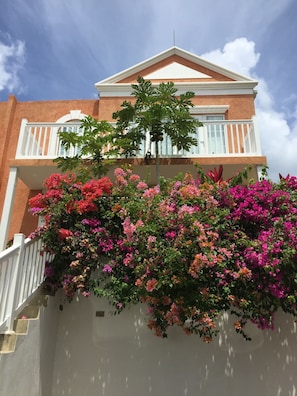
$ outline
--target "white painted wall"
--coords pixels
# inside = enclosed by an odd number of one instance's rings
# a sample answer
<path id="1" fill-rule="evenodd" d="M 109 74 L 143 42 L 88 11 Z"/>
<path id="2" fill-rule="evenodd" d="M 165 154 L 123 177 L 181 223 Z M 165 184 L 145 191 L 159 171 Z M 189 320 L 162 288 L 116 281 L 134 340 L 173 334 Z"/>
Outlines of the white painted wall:
<path id="1" fill-rule="evenodd" d="M 254 342 L 248 343 L 235 334 L 230 337 L 227 326 L 224 339 L 218 339 L 210 344 L 204 344 L 197 336 L 187 336 L 179 329 L 171 329 L 168 339 L 159 339 L 147 328 L 141 315 L 141 306 L 117 316 L 109 316 L 107 307 L 104 301 L 91 297 L 66 304 L 60 315 L 54 366 L 52 396 L 70 395 L 75 396 L 159 396 L 163 395 L 180 396 L 192 396 L 196 395 L 211 396 L 261 396 L 265 395 L 282 396 L 297 396 L 297 330 L 293 320 L 282 314 L 277 315 L 276 330 L 263 333 L 253 327 Z M 94 316 L 97 310 L 105 310 L 105 318 Z"/>
<path id="2" fill-rule="evenodd" d="M 5 354 L 0 354 L 0 396 L 51 396 L 52 378 L 55 351 L 56 335 L 58 327 L 59 312 L 56 298 L 49 297 L 47 308 L 41 307 L 40 312 L 39 319 L 30 321 L 28 335 L 18 336 L 15 353 Z"/>
<path id="3" fill-rule="evenodd" d="M 254 342 L 248 343 L 232 332 L 230 337 L 228 325 L 224 324 L 224 336 L 210 344 L 204 344 L 197 336 L 187 336 L 179 329 L 172 328 L 168 339 L 157 338 L 146 327 L 140 306 L 116 316 L 110 316 L 105 302 L 94 297 L 81 299 L 65 305 L 62 313 L 59 309 L 60 299 L 58 294 L 55 298 L 50 297 L 48 307 L 41 309 L 40 319 L 31 323 L 28 335 L 19 338 L 16 353 L 7 355 L 0 355 L 0 396 L 61 396 L 65 395 L 78 396 L 215 396 L 297 396 L 297 332 L 296 325 L 290 317 L 283 314 L 277 315 L 276 330 L 263 333 L 253 327 Z M 105 310 L 105 317 L 95 317 L 98 310 Z"/>

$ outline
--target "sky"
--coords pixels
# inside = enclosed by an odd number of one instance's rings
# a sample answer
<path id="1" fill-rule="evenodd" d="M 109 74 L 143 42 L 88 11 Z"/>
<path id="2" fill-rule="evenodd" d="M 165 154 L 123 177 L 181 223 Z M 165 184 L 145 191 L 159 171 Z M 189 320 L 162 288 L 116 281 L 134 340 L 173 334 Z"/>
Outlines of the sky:
<path id="1" fill-rule="evenodd" d="M 297 15 L 297 0 L 207 0 L 57 0 L 0 0 L 0 101 L 6 101 L 11 92 L 21 101 L 72 99 L 91 99 L 97 97 L 95 83 L 166 50 L 174 45 L 233 71 L 258 80 L 256 104 L 257 121 L 260 134 L 263 154 L 267 156 L 270 177 L 276 181 L 279 173 L 297 175 Z"/>

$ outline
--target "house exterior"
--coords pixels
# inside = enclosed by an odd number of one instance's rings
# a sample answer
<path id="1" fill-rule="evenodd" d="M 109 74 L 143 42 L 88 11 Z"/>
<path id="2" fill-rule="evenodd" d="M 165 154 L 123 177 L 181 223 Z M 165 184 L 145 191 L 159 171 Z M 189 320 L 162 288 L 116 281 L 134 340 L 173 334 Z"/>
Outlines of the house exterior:
<path id="1" fill-rule="evenodd" d="M 249 177 L 257 179 L 266 159 L 262 154 L 256 120 L 254 102 L 257 82 L 217 66 L 178 48 L 174 47 L 96 84 L 99 95 L 98 99 L 36 102 L 19 102 L 11 95 L 6 103 L 0 103 L 1 171 L 0 201 L 2 213 L 0 232 L 2 247 L 17 233 L 14 245 L 0 253 L 0 334 L 6 323 L 13 322 L 8 318 L 2 323 L 3 296 L 2 289 L 24 290 L 29 285 L 26 296 L 12 313 L 20 319 L 8 336 L 17 336 L 14 347 L 3 352 L 0 335 L 0 396 L 14 395 L 43 396 L 79 395 L 94 396 L 156 396 L 167 395 L 178 396 L 215 395 L 230 396 L 297 395 L 296 365 L 297 359 L 297 326 L 290 316 L 277 312 L 274 330 L 263 331 L 252 325 L 246 329 L 253 341 L 246 341 L 235 332 L 226 312 L 217 323 L 222 334 L 210 344 L 204 344 L 198 336 L 187 336 L 178 328 L 170 327 L 168 339 L 156 338 L 146 325 L 144 306 L 139 305 L 116 316 L 109 315 L 110 308 L 104 299 L 79 296 L 69 305 L 58 292 L 55 296 L 40 296 L 38 286 L 42 282 L 44 259 L 38 253 L 40 246 L 35 247 L 34 241 L 24 242 L 20 234 L 28 235 L 38 224 L 27 212 L 27 199 L 41 190 L 43 180 L 57 169 L 52 160 L 62 153 L 57 134 L 58 130 L 75 130 L 85 115 L 112 122 L 112 113 L 119 109 L 124 99 L 130 100 L 131 83 L 135 83 L 139 75 L 157 84 L 163 81 L 173 81 L 179 92 L 191 91 L 195 92 L 193 114 L 204 123 L 197 131 L 198 145 L 187 152 L 178 152 L 165 140 L 161 147 L 161 175 L 173 176 L 180 172 L 195 172 L 197 164 L 205 171 L 223 165 L 225 179 L 250 165 Z M 151 183 L 154 183 L 154 151 L 147 140 L 136 157 L 116 161 L 130 163 L 141 176 L 151 172 Z M 22 269 L 21 275 L 6 277 L 7 269 L 15 263 L 9 259 L 15 254 L 16 262 Z M 152 150 L 152 156 L 149 162 L 144 161 L 147 149 Z M 13 296 L 12 306 L 17 305 Z"/>
<path id="2" fill-rule="evenodd" d="M 43 180 L 58 170 L 52 160 L 62 153 L 57 134 L 58 130 L 77 130 L 79 121 L 87 115 L 113 123 L 112 114 L 119 109 L 123 100 L 131 100 L 131 84 L 136 82 L 138 75 L 150 80 L 154 84 L 169 81 L 173 81 L 179 93 L 190 91 L 194 92 L 192 114 L 205 124 L 197 130 L 198 144 L 188 152 L 178 151 L 165 139 L 160 147 L 161 159 L 161 175 L 172 178 L 179 172 L 196 172 L 195 164 L 206 170 L 223 165 L 225 178 L 230 177 L 247 166 L 251 165 L 250 177 L 256 179 L 262 166 L 266 164 L 266 158 L 262 155 L 255 114 L 255 100 L 257 82 L 253 80 L 217 66 L 179 48 L 174 47 L 96 84 L 99 99 L 83 100 L 20 102 L 12 95 L 8 97 L 8 101 L 0 103 L 0 122 L 1 156 L 0 213 L 2 213 L 0 233 L 0 249 L 4 249 L 8 241 L 18 232 L 29 235 L 37 224 L 27 210 L 28 198 L 41 190 Z M 147 138 L 137 156 L 122 162 L 129 162 L 134 166 L 135 172 L 143 176 L 151 174 L 151 183 L 154 183 L 154 149 Z M 148 150 L 152 154 L 149 163 L 144 159 Z"/>

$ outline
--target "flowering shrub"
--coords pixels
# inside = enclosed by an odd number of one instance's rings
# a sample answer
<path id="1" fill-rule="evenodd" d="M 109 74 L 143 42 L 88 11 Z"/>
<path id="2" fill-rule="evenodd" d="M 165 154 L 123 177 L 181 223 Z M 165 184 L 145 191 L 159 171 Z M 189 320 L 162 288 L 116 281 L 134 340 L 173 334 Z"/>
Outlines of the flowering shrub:
<path id="1" fill-rule="evenodd" d="M 53 260 L 46 265 L 45 278 L 46 285 L 54 290 L 62 287 L 66 296 L 71 300 L 78 290 L 87 297 L 90 293 L 107 297 L 117 313 L 132 304 L 141 302 L 148 305 L 148 326 L 159 336 L 166 337 L 169 326 L 178 325 L 188 334 L 197 333 L 208 343 L 217 332 L 217 319 L 222 312 L 228 311 L 234 316 L 234 329 L 249 340 L 244 328 L 248 320 L 262 329 L 273 328 L 274 313 L 280 309 L 297 317 L 297 203 L 297 177 L 281 178 L 279 184 L 264 180 L 248 185 L 236 185 L 233 180 L 225 182 L 217 172 L 195 178 L 190 174 L 175 180 L 161 180 L 160 186 L 150 187 L 130 170 L 116 169 L 114 184 L 107 177 L 82 184 L 76 181 L 73 175 L 53 175 L 45 182 L 46 192 L 30 199 L 31 213 L 44 216 L 45 224 L 32 235 L 42 237 L 44 250 L 53 253 Z"/>

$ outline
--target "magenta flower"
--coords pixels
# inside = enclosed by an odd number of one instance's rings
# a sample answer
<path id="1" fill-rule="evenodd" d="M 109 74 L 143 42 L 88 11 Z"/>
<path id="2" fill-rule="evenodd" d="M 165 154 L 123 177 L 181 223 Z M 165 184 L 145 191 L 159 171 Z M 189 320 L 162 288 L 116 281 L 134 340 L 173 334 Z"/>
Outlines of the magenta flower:
<path id="1" fill-rule="evenodd" d="M 46 191 L 30 200 L 31 212 L 37 214 L 41 212 L 45 217 L 45 225 L 34 232 L 31 237 L 41 238 L 43 245 L 43 254 L 50 254 L 50 259 L 45 269 L 45 281 L 54 291 L 61 287 L 68 300 L 73 299 L 77 292 L 86 297 L 91 292 L 98 296 L 106 296 L 115 310 L 119 312 L 131 304 L 145 303 L 148 308 L 148 326 L 156 335 L 166 337 L 169 326 L 179 326 L 188 334 L 197 334 L 207 343 L 217 334 L 216 324 L 220 313 L 227 311 L 234 317 L 234 329 L 248 339 L 245 329 L 246 322 L 251 322 L 262 329 L 273 329 L 275 311 L 282 310 L 297 319 L 297 177 L 282 177 L 278 184 L 265 179 L 255 183 L 236 184 L 236 179 L 226 181 L 222 180 L 222 169 L 207 176 L 198 174 L 198 178 L 188 174 L 176 180 L 163 180 L 160 186 L 150 187 L 131 171 L 118 168 L 115 172 L 116 182 L 112 185 L 108 179 L 91 180 L 84 184 L 69 176 L 52 176 L 45 184 Z"/>
<path id="2" fill-rule="evenodd" d="M 107 264 L 105 264 L 102 270 L 103 273 L 111 273 L 113 270 L 111 266 Z"/>

